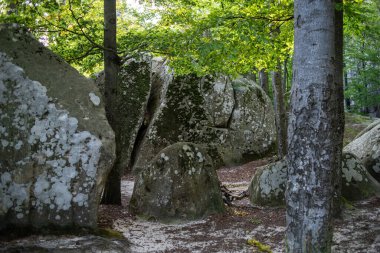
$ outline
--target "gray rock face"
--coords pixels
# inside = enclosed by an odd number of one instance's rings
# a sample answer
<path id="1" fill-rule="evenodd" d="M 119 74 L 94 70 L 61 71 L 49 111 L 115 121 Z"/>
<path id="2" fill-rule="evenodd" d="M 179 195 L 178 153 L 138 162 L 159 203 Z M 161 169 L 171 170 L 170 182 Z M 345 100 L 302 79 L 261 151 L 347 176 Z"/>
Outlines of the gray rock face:
<path id="1" fill-rule="evenodd" d="M 141 57 L 141 59 L 131 59 L 124 64 L 120 69 L 119 78 L 119 82 L 116 101 L 117 107 L 117 112 L 113 114 L 117 116 L 114 127 L 117 150 L 116 154 L 117 158 L 114 166 L 118 171 L 123 171 L 129 167 L 131 162 L 131 158 L 137 135 L 140 128 L 144 123 L 144 117 L 146 110 L 149 95 L 151 87 L 151 83 L 150 79 L 151 75 L 151 57 Z"/>
<path id="2" fill-rule="evenodd" d="M 280 161 L 258 168 L 256 173 L 252 179 L 249 188 L 249 194 L 251 203 L 261 205 L 270 205 L 268 206 L 285 205 L 285 200 L 284 195 L 286 186 L 287 174 L 287 168 L 285 160 L 280 160 Z M 367 172 L 358 158 L 349 153 L 344 153 L 342 163 L 342 196 L 348 200 L 361 200 L 376 195 L 380 195 L 380 184 Z"/>
<path id="3" fill-rule="evenodd" d="M 342 178 L 342 196 L 349 200 L 360 200 L 376 195 L 380 196 L 380 185 L 369 173 L 363 165 L 361 161 L 355 155 L 348 153 L 343 153 Z"/>
<path id="4" fill-rule="evenodd" d="M 275 128 L 274 114 L 271 102 L 267 95 L 253 81 L 243 78 L 232 81 L 224 76 L 214 76 L 198 77 L 194 75 L 182 76 L 174 76 L 164 59 L 151 57 L 144 55 L 138 60 L 130 59 L 121 67 L 120 80 L 120 89 L 118 93 L 117 126 L 114 127 L 117 144 L 117 161 L 114 165 L 122 170 L 128 167 L 133 169 L 136 173 L 140 170 L 145 168 L 152 158 L 162 149 L 177 142 L 189 142 L 208 145 L 209 153 L 218 165 L 227 165 L 240 164 L 264 155 L 273 148 L 275 141 Z M 104 77 L 101 73 L 96 80 L 102 91 L 103 89 Z"/>
<path id="5" fill-rule="evenodd" d="M 350 143 L 344 148 L 344 151 L 351 153 L 357 156 L 361 161 L 365 167 L 369 172 L 376 180 L 380 182 L 380 120 L 377 120 L 370 125 L 358 135 L 358 137 Z"/>
<path id="6" fill-rule="evenodd" d="M 155 219 L 165 221 L 170 221 L 179 219 L 184 220 L 190 220 L 200 218 L 212 213 L 216 213 L 224 211 L 224 206 L 220 190 L 219 183 L 212 160 L 207 154 L 207 151 L 200 146 L 190 143 L 183 142 L 174 144 L 160 151 L 158 155 L 148 164 L 146 169 L 140 172 L 136 178 L 135 185 L 130 205 L 130 210 L 134 213 L 148 219 Z"/>
<path id="7" fill-rule="evenodd" d="M 25 238 L 5 243 L 0 243 L 0 253 L 24 252 L 33 253 L 43 253 L 47 252 L 52 253 L 97 253 L 101 252 L 124 253 L 131 252 L 129 249 L 129 244 L 126 240 L 112 239 L 97 236 L 93 236 L 83 236 L 79 237 L 69 236 L 44 236 Z"/>
<path id="8" fill-rule="evenodd" d="M 0 26 L 0 186 L 0 230 L 10 226 L 26 226 L 39 227 L 50 226 L 65 227 L 69 226 L 88 227 L 95 227 L 97 222 L 97 209 L 106 178 L 115 157 L 114 134 L 107 122 L 100 94 L 92 81 L 84 77 L 44 47 L 32 37 L 21 30 Z"/>
<path id="9" fill-rule="evenodd" d="M 137 171 L 142 168 L 162 149 L 174 143 L 183 141 L 207 145 L 215 162 L 226 165 L 239 164 L 252 160 L 265 154 L 273 147 L 275 140 L 274 114 L 270 100 L 264 92 L 254 83 L 244 78 L 237 79 L 231 82 L 226 76 L 213 77 L 209 76 L 201 78 L 190 75 L 188 76 L 176 76 L 169 84 L 158 109 L 154 115 L 142 142 L 136 165 Z"/>
<path id="10" fill-rule="evenodd" d="M 115 102 L 117 111 L 112 114 L 119 116 L 115 119 L 115 124 L 114 129 L 117 148 L 117 159 L 113 168 L 119 171 L 124 171 L 133 167 L 141 141 L 151 120 L 151 118 L 161 102 L 161 98 L 166 91 L 167 85 L 171 78 L 168 67 L 163 59 L 159 58 L 153 58 L 149 55 L 144 54 L 137 58 L 132 58 L 128 60 L 121 66 L 119 76 L 119 83 L 117 93 L 118 94 Z M 95 82 L 104 96 L 104 72 L 100 72 L 95 76 Z"/>
<path id="11" fill-rule="evenodd" d="M 251 203 L 258 205 L 270 206 L 285 205 L 285 192 L 287 177 L 287 168 L 286 164 L 282 159 L 280 161 L 263 166 L 258 168 L 256 172 L 251 181 L 250 185 L 248 189 L 249 196 Z"/>

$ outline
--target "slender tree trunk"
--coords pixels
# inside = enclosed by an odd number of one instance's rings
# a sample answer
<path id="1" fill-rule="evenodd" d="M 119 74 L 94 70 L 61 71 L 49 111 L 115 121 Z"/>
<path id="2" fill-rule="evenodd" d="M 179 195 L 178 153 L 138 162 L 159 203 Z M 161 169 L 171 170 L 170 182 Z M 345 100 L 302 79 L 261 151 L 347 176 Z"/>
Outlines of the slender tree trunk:
<path id="1" fill-rule="evenodd" d="M 341 84 L 337 82 L 338 68 L 336 68 L 335 31 L 334 19 L 336 2 L 327 0 L 313 1 L 296 0 L 294 4 L 295 8 L 295 39 L 292 95 L 288 129 L 288 179 L 286 195 L 287 211 L 286 250 L 293 253 L 314 252 L 331 252 L 332 236 L 332 223 L 335 188 L 335 177 L 340 169 L 343 132 L 343 128 L 340 124 L 342 117 L 342 91 Z"/>
<path id="2" fill-rule="evenodd" d="M 344 87 L 343 64 L 343 9 L 342 5 L 344 0 L 336 0 L 335 17 L 334 23 L 335 29 L 335 85 L 332 87 L 334 88 L 332 93 L 336 95 L 336 101 L 334 111 L 337 111 L 337 116 L 333 118 L 333 128 L 340 130 L 342 136 L 336 141 L 341 141 L 337 143 L 335 152 L 341 155 L 343 145 L 344 121 Z M 333 214 L 335 218 L 341 215 L 341 190 L 342 184 L 341 157 L 337 157 L 334 167 L 339 169 L 335 170 L 336 174 L 334 176 L 334 186 L 335 192 L 333 200 L 334 202 L 334 209 Z"/>
<path id="3" fill-rule="evenodd" d="M 348 97 L 346 97 L 345 100 L 345 108 L 349 111 L 351 111 L 351 99 Z M 345 70 L 344 75 L 344 89 L 347 90 L 348 90 L 348 74 Z"/>
<path id="4" fill-rule="evenodd" d="M 106 114 L 109 122 L 114 131 L 117 132 L 118 128 L 117 115 L 114 115 L 117 110 L 117 90 L 119 66 L 119 59 L 117 54 L 116 33 L 116 0 L 104 0 L 104 20 L 105 24 L 104 35 L 104 58 L 105 86 Z M 105 204 L 121 204 L 121 172 L 114 165 L 107 179 L 103 194 L 102 203 Z M 116 146 L 116 150 L 120 149 Z"/>
<path id="5" fill-rule="evenodd" d="M 278 158 L 282 159 L 286 154 L 287 129 L 286 122 L 286 111 L 284 97 L 283 85 L 281 75 L 281 66 L 282 65 L 278 64 L 277 70 L 272 72 L 272 86 L 274 98 L 275 117 L 277 132 L 277 148 Z"/>
<path id="6" fill-rule="evenodd" d="M 266 92 L 267 95 L 269 90 L 268 78 L 268 74 L 265 69 L 261 69 L 263 70 L 260 70 L 259 75 L 259 79 L 261 88 Z"/>
<path id="7" fill-rule="evenodd" d="M 284 59 L 283 68 L 283 73 L 282 84 L 282 88 L 284 96 L 284 100 L 286 101 L 286 99 L 285 95 L 287 91 L 287 85 L 288 75 L 288 71 L 287 66 L 289 57 L 286 57 L 285 61 Z M 285 106 L 286 107 L 286 104 L 285 102 Z M 285 108 L 285 110 L 287 109 Z"/>

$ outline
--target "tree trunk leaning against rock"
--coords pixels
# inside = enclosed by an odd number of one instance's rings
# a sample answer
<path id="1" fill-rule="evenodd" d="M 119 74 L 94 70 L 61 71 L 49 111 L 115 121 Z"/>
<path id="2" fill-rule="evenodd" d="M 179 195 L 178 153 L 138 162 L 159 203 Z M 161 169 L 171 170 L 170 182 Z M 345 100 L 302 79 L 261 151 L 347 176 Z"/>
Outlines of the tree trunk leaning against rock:
<path id="1" fill-rule="evenodd" d="M 117 111 L 114 109 L 116 105 L 118 78 L 119 66 L 119 59 L 117 54 L 116 37 L 116 0 L 104 0 L 104 22 L 105 26 L 104 33 L 104 56 L 105 88 L 106 112 L 108 121 L 115 132 L 118 122 L 117 121 L 117 115 L 112 114 Z M 121 172 L 117 167 L 113 167 L 107 180 L 102 199 L 102 203 L 107 204 L 121 204 Z M 116 149 L 120 149 L 120 147 L 116 147 Z"/>

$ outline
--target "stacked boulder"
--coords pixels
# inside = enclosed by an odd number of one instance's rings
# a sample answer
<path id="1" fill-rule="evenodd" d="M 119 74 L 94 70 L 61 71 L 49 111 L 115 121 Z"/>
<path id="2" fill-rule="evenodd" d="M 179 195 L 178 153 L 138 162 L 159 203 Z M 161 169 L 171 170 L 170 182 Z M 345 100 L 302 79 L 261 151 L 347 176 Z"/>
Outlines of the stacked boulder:
<path id="1" fill-rule="evenodd" d="M 153 112 L 152 118 L 145 135 L 141 140 L 141 145 L 136 157 L 135 171 L 143 169 L 156 154 L 164 148 L 177 142 L 190 142 L 207 146 L 211 156 L 216 163 L 215 166 L 241 164 L 266 154 L 272 150 L 275 142 L 274 112 L 270 100 L 260 87 L 254 83 L 244 78 L 231 81 L 228 77 L 220 76 L 209 76 L 200 78 L 194 75 L 174 77 L 167 87 L 157 110 Z"/>
<path id="2" fill-rule="evenodd" d="M 160 219 L 200 217 L 208 213 L 218 212 L 222 210 L 220 206 L 222 202 L 218 181 L 214 171 L 221 165 L 241 164 L 266 154 L 273 149 L 275 142 L 274 112 L 269 97 L 253 82 L 244 78 L 233 80 L 224 76 L 214 76 L 198 77 L 194 75 L 174 76 L 164 59 L 144 55 L 139 58 L 129 60 L 121 67 L 119 99 L 119 110 L 113 115 L 118 115 L 120 124 L 115 128 L 117 147 L 117 164 L 121 170 L 132 169 L 136 175 L 136 186 L 132 199 L 131 210 L 135 213 Z M 198 149 L 204 159 L 201 163 L 183 162 L 182 145 Z M 172 153 L 164 167 L 156 165 L 162 161 L 161 154 Z M 198 207 L 195 195 L 216 205 L 200 202 Z M 178 177 L 173 171 L 184 172 L 188 177 Z M 202 171 L 201 176 L 195 173 L 187 174 L 189 170 Z M 160 190 L 165 181 L 169 188 L 164 191 Z M 158 203 L 158 199 L 166 199 L 165 203 Z M 193 192 L 194 186 L 198 186 L 198 192 Z M 101 77 L 98 82 L 102 86 Z M 174 193 L 173 188 L 179 193 Z M 189 195 L 186 199 L 185 192 Z"/>
<path id="3" fill-rule="evenodd" d="M 130 58 L 124 62 L 120 69 L 116 94 L 114 101 L 116 111 L 112 113 L 117 116 L 114 120 L 114 129 L 116 137 L 116 153 L 117 157 L 113 169 L 122 172 L 132 168 L 138 155 L 136 153 L 139 149 L 142 139 L 151 120 L 151 117 L 158 108 L 167 87 L 172 78 L 169 67 L 165 64 L 165 60 L 158 58 L 153 58 L 146 53 L 135 58 Z M 104 98 L 104 72 L 100 72 L 95 77 L 95 81 Z"/>

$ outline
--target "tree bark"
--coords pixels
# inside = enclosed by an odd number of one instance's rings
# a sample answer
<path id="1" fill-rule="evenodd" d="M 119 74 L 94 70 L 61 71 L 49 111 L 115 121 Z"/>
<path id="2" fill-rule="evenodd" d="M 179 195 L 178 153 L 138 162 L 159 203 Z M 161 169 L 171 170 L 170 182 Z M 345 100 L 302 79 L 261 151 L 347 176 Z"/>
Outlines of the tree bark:
<path id="1" fill-rule="evenodd" d="M 267 95 L 269 90 L 268 78 L 268 74 L 265 69 L 261 69 L 263 70 L 260 70 L 259 75 L 259 79 L 261 88 L 266 92 Z"/>
<path id="2" fill-rule="evenodd" d="M 341 85 L 337 77 L 338 73 L 335 45 L 335 1 L 322 0 L 318 1 L 310 1 L 296 0 L 294 4 L 295 8 L 295 41 L 293 71 L 293 82 L 291 104 L 288 129 L 288 178 L 286 195 L 287 213 L 286 250 L 293 253 L 310 252 L 331 252 L 332 236 L 332 222 L 335 188 L 335 177 L 340 169 L 343 133 L 342 119 L 343 105 L 340 100 L 343 95 Z"/>
<path id="3" fill-rule="evenodd" d="M 284 96 L 283 85 L 281 75 L 281 66 L 279 63 L 276 71 L 272 71 L 272 86 L 274 98 L 275 119 L 277 131 L 277 148 L 278 158 L 281 159 L 286 155 L 287 136 L 286 117 L 286 109 L 285 105 Z"/>
<path id="4" fill-rule="evenodd" d="M 334 117 L 333 126 L 336 129 L 340 129 L 342 136 L 336 146 L 336 150 L 337 154 L 341 154 L 343 146 L 343 136 L 345 123 L 344 116 L 344 76 L 343 69 L 344 65 L 343 60 L 343 6 L 343 0 L 335 0 L 336 5 L 335 12 L 334 27 L 335 25 L 335 82 L 333 94 L 336 94 L 336 98 L 335 109 L 333 109 L 337 111 L 337 115 L 338 116 Z M 336 174 L 334 176 L 334 187 L 335 191 L 333 201 L 333 214 L 335 218 L 341 216 L 341 192 L 342 184 L 341 157 L 337 157 L 340 159 L 336 159 L 334 167 L 339 169 L 335 170 Z"/>
<path id="5" fill-rule="evenodd" d="M 117 54 L 116 31 L 116 0 L 104 0 L 104 26 L 105 24 L 104 33 L 104 61 L 105 83 L 105 97 L 107 118 L 115 133 L 118 131 L 117 116 L 115 113 L 117 110 L 117 92 L 119 65 L 119 59 Z M 121 204 L 121 173 L 115 165 L 111 170 L 111 171 L 107 179 L 103 194 L 102 203 L 105 204 Z M 120 149 L 116 146 L 116 150 Z"/>

